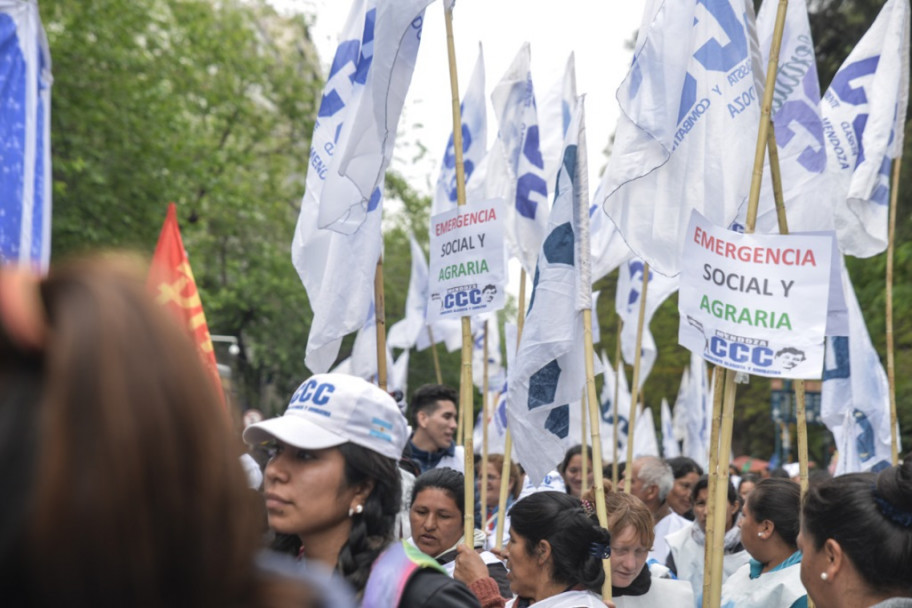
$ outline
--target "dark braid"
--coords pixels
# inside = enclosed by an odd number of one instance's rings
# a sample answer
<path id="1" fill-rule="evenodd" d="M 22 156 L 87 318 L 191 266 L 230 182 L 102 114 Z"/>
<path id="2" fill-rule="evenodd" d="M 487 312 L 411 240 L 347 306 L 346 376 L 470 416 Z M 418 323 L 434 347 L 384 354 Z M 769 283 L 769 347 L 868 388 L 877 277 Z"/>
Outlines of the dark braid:
<path id="1" fill-rule="evenodd" d="M 379 555 L 393 540 L 395 520 L 400 508 L 401 496 L 400 479 L 396 462 L 377 453 L 357 445 L 349 443 L 339 447 L 345 459 L 345 475 L 348 486 L 372 480 L 375 486 L 365 501 L 362 513 L 354 515 L 352 528 L 347 542 L 343 545 L 338 558 L 338 570 L 359 594 L 363 592 L 373 563 Z"/>

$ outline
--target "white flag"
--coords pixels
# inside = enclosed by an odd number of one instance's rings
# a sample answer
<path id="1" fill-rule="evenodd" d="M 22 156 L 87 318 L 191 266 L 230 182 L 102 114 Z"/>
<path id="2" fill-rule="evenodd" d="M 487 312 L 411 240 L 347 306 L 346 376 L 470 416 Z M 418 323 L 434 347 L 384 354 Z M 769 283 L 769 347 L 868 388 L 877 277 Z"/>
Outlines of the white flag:
<path id="1" fill-rule="evenodd" d="M 465 183 L 467 189 L 476 182 L 486 153 L 487 136 L 485 84 L 485 74 L 482 48 L 479 42 L 479 55 L 460 107 L 461 117 L 461 129 Z M 448 211 L 457 205 L 456 170 L 456 161 L 453 137 L 452 132 L 447 144 L 435 190 L 432 206 L 432 216 Z"/>
<path id="2" fill-rule="evenodd" d="M 672 414 L 667 399 L 663 398 L 661 404 L 662 445 L 662 455 L 664 459 L 679 457 L 681 454 L 680 446 L 675 436 Z"/>
<path id="3" fill-rule="evenodd" d="M 402 392 L 403 396 L 408 394 L 408 384 L 407 380 L 408 374 L 409 354 L 410 350 L 404 350 L 395 361 L 390 370 L 388 378 L 388 383 L 390 391 L 397 390 Z"/>
<path id="4" fill-rule="evenodd" d="M 486 190 L 488 198 L 505 198 L 505 236 L 512 256 L 517 258 L 529 275 L 534 272 L 548 220 L 548 191 L 540 148 L 538 119 L 531 75 L 529 45 L 525 42 L 509 68 L 492 92 L 491 98 L 498 121 L 498 134 L 486 168 Z"/>
<path id="5" fill-rule="evenodd" d="M 446 319 L 425 325 L 423 330 L 419 332 L 415 347 L 417 351 L 422 351 L 431 346 L 430 336 L 433 335 L 433 343 L 438 344 L 443 343 L 448 352 L 454 352 L 461 349 L 462 345 L 462 331 L 460 319 Z"/>
<path id="6" fill-rule="evenodd" d="M 832 187 L 827 172 L 827 154 L 823 125 L 820 114 L 820 94 L 814 49 L 805 0 L 791 0 L 788 5 L 771 110 L 775 130 L 784 200 L 790 232 L 834 230 L 830 192 Z M 767 156 L 762 182 L 756 227 L 757 233 L 779 233 L 778 222 Z M 765 1 L 757 16 L 757 31 L 764 67 L 768 65 L 768 55 L 773 36 L 778 3 L 773 1 Z M 745 203 L 737 221 L 742 227 L 746 225 L 747 207 Z"/>
<path id="7" fill-rule="evenodd" d="M 377 322 L 373 300 L 371 301 L 366 321 L 356 336 L 349 361 L 350 369 L 348 373 L 372 382 L 376 384 L 378 377 L 377 352 Z M 387 343 L 386 354 L 386 370 L 393 370 L 393 358 Z"/>
<path id="8" fill-rule="evenodd" d="M 633 366 L 636 352 L 636 336 L 639 322 L 640 300 L 643 285 L 644 263 L 639 259 L 631 259 L 620 267 L 616 293 L 616 309 L 623 322 L 620 339 L 624 361 Z M 639 381 L 638 389 L 642 389 L 657 357 L 657 348 L 649 326 L 654 315 L 660 305 L 678 289 L 678 277 L 670 278 L 657 274 L 650 269 L 644 314 Z"/>
<path id="9" fill-rule="evenodd" d="M 320 179 L 318 226 L 349 234 L 358 230 L 379 197 L 385 172 L 392 156 L 399 119 L 415 65 L 421 37 L 424 9 L 432 0 L 355 0 L 344 29 L 324 89 L 313 137 L 307 188 L 312 189 L 310 177 L 315 174 Z"/>
<path id="10" fill-rule="evenodd" d="M 497 389 L 489 392 L 489 414 L 487 422 L 488 428 L 488 454 L 503 454 L 505 449 L 505 440 L 507 425 L 506 401 L 507 397 L 507 383 L 503 382 Z M 483 441 L 482 411 L 479 411 L 473 435 L 473 444 L 476 451 L 480 452 Z"/>
<path id="11" fill-rule="evenodd" d="M 634 457 L 637 458 L 641 456 L 660 456 L 655 426 L 651 408 L 647 407 L 640 407 L 638 410 L 634 435 Z"/>
<path id="12" fill-rule="evenodd" d="M 428 266 L 422 249 L 414 237 L 414 235 L 410 235 L 411 263 L 411 273 L 406 302 L 405 317 L 391 326 L 387 339 L 388 345 L 395 348 L 410 349 L 414 347 L 421 332 L 426 330 L 426 321 L 425 314 L 427 306 L 428 290 Z"/>
<path id="13" fill-rule="evenodd" d="M 821 110 L 828 147 L 828 160 L 835 191 L 835 223 L 841 251 L 849 255 L 868 258 L 886 249 L 891 163 L 902 152 L 904 123 L 908 101 L 909 79 L 909 0 L 888 0 L 870 28 L 854 48 L 835 76 L 821 103 Z"/>
<path id="14" fill-rule="evenodd" d="M 474 385 L 481 390 L 483 389 L 484 377 L 485 350 L 484 346 L 485 334 L 485 321 L 487 321 L 487 337 L 488 383 L 489 389 L 501 386 L 506 380 L 506 372 L 502 364 L 500 334 L 497 323 L 497 313 L 488 313 L 472 318 L 473 342 L 473 361 L 472 368 Z"/>
<path id="15" fill-rule="evenodd" d="M 555 179 L 561 162 L 561 155 L 563 144 L 577 99 L 574 55 L 572 51 L 566 63 L 564 74 L 547 92 L 540 106 L 539 121 L 541 128 L 541 151 L 544 164 L 544 174 L 549 190 L 553 188 Z"/>
<path id="16" fill-rule="evenodd" d="M 51 61 L 48 43 L 40 18 L 38 2 L 19 0 L 0 0 L 0 122 L 0 262 L 20 262 L 46 270 L 50 260 L 52 183 L 50 138 L 51 86 Z"/>
<path id="17" fill-rule="evenodd" d="M 727 226 L 736 218 L 737 209 L 749 193 L 751 165 L 755 149 L 762 83 L 755 77 L 761 75 L 754 29 L 752 3 L 746 0 L 689 1 L 654 3 L 655 11 L 647 28 L 640 30 L 630 71 L 618 91 L 622 114 L 617 127 L 614 150 L 608 164 L 603 206 L 635 254 L 648 262 L 653 270 L 668 276 L 678 274 L 683 233 L 694 208 L 717 225 Z"/>
<path id="18" fill-rule="evenodd" d="M 515 363 L 509 371 L 508 417 L 520 462 L 532 480 L 540 480 L 559 463 L 564 453 L 561 441 L 569 434 L 569 404 L 579 400 L 585 381 L 582 310 L 591 306 L 591 285 L 582 267 L 588 264 L 588 244 L 584 245 L 588 218 L 588 195 L 586 186 L 585 138 L 580 136 L 584 130 L 581 102 L 568 132 L 552 210 L 548 222 L 548 233 L 542 245 L 533 283 L 533 291 Z"/>
<path id="19" fill-rule="evenodd" d="M 613 450 L 611 446 L 614 439 L 614 426 L 615 422 L 614 411 L 615 386 L 617 382 L 617 407 L 618 447 L 618 462 L 626 462 L 626 450 L 629 425 L 629 417 L 631 396 L 628 387 L 626 377 L 623 371 L 619 376 L 606 355 L 602 353 L 604 383 L 600 398 L 600 409 L 603 426 L 601 428 L 603 443 L 607 448 L 604 454 L 604 461 L 613 463 Z"/>
<path id="20" fill-rule="evenodd" d="M 870 340 L 863 316 L 847 271 L 843 266 L 842 278 L 843 288 L 849 311 L 849 336 L 827 337 L 821 404 L 821 418 L 834 435 L 839 453 L 836 475 L 850 472 L 875 471 L 891 466 L 892 460 L 890 428 L 890 405 L 888 381 L 879 357 Z M 851 444 L 852 450 L 843 449 L 847 444 Z"/>
<path id="21" fill-rule="evenodd" d="M 684 440 L 683 455 L 692 459 L 696 462 L 705 470 L 707 469 L 710 446 L 712 408 L 712 391 L 707 376 L 706 362 L 700 355 L 691 353 L 691 360 L 689 377 L 683 403 L 679 397 L 675 405 L 676 410 L 682 408 L 682 414 L 685 418 L 686 432 Z"/>

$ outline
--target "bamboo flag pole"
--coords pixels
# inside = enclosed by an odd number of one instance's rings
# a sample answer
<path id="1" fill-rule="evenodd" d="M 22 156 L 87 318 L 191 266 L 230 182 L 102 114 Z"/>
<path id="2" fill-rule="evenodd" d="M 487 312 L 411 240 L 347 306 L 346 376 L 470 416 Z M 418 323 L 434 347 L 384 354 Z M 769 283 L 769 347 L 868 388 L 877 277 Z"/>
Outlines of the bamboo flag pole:
<path id="1" fill-rule="evenodd" d="M 603 477 L 602 450 L 600 431 L 600 425 L 596 422 L 598 418 L 597 401 L 595 383 L 591 310 L 587 307 L 583 312 L 584 340 L 584 358 L 586 374 L 586 385 L 588 396 L 588 406 L 589 416 L 592 422 L 590 426 L 593 452 L 593 459 L 594 487 L 598 520 L 601 527 L 608 528 Z M 612 597 L 611 584 L 612 580 L 610 558 L 603 560 L 605 579 L 602 590 L 603 599 L 610 601 Z M 582 459 L 585 463 L 585 452 Z"/>
<path id="2" fill-rule="evenodd" d="M 712 566 L 712 579 L 708 604 L 709 608 L 719 608 L 721 602 L 722 556 L 724 545 L 725 505 L 727 501 L 727 490 L 729 475 L 728 467 L 729 463 L 735 394 L 734 373 L 727 372 L 725 382 L 720 437 L 718 447 L 718 468 L 719 476 L 714 499 L 717 511 L 714 515 L 715 528 L 713 542 L 714 560 Z M 755 155 L 747 212 L 747 225 L 744 231 L 749 234 L 755 231 L 765 154 L 768 146 L 771 121 L 771 107 L 778 67 L 778 61 L 788 4 L 788 0 L 779 0 L 774 31 L 769 56 Z"/>
<path id="3" fill-rule="evenodd" d="M 898 200 L 899 185 L 902 155 L 894 159 L 891 192 L 891 206 L 889 218 L 888 245 L 886 264 L 886 330 L 887 368 L 890 402 L 890 412 L 891 446 L 892 463 L 895 467 L 899 463 L 897 430 L 897 408 L 895 390 L 895 369 L 893 323 L 893 275 L 896 219 Z"/>
<path id="4" fill-rule="evenodd" d="M 588 418 L 586 389 L 584 388 L 582 392 L 580 404 L 581 408 L 581 473 L 582 477 L 581 488 L 581 496 L 587 492 L 588 488 L 587 480 L 588 476 L 588 467 L 589 461 L 588 457 L 587 418 Z"/>
<path id="5" fill-rule="evenodd" d="M 588 218 L 589 203 L 588 178 L 585 152 L 578 157 L 573 180 L 576 186 L 573 190 L 575 211 L 573 215 L 579 218 L 577 241 L 579 249 L 580 270 L 578 290 L 586 296 L 586 303 L 583 307 L 583 347 L 588 407 L 592 442 L 595 503 L 597 516 L 600 526 L 607 529 L 608 523 L 603 475 L 602 441 L 600 436 L 599 411 L 595 385 L 594 354 L 592 332 L 590 245 Z M 612 577 L 610 557 L 602 560 L 605 574 L 602 590 L 603 599 L 610 602 L 612 598 Z M 580 128 L 577 143 L 579 150 L 586 150 L 585 132 L 582 128 L 584 117 L 583 101 L 579 100 Z M 585 466 L 588 454 L 583 449 L 581 459 Z M 587 480 L 584 468 L 583 484 Z"/>
<path id="6" fill-rule="evenodd" d="M 483 367 L 482 410 L 482 460 L 480 480 L 480 499 L 482 511 L 482 526 L 485 522 L 487 510 L 487 482 L 488 476 L 487 469 L 489 452 L 488 440 L 489 392 L 489 360 L 488 349 L 489 339 L 488 337 L 489 325 L 487 318 L 484 322 L 483 353 L 484 358 Z"/>
<path id="7" fill-rule="evenodd" d="M 633 377 L 631 387 L 631 398 L 628 424 L 627 447 L 627 462 L 625 472 L 624 492 L 631 493 L 632 473 L 636 412 L 638 400 L 638 391 L 641 357 L 642 337 L 643 333 L 646 302 L 650 269 L 648 264 L 644 264 L 642 287 L 640 297 L 638 322 L 636 338 Z"/>
<path id="8" fill-rule="evenodd" d="M 711 586 L 713 570 L 711 566 L 713 558 L 714 537 L 716 528 L 714 522 L 716 490 L 719 478 L 718 461 L 719 450 L 718 448 L 722 414 L 723 387 L 726 369 L 717 365 L 713 370 L 713 409 L 711 423 L 711 431 L 709 449 L 708 481 L 707 494 L 704 554 L 703 598 L 709 598 L 711 594 Z M 692 377 L 691 382 L 695 382 L 696 378 Z"/>
<path id="9" fill-rule="evenodd" d="M 502 549 L 505 514 L 511 467 L 512 449 L 512 435 L 509 425 L 505 432 L 505 440 L 500 491 L 498 503 L 498 515 L 496 529 L 495 548 L 498 550 Z M 526 286 L 526 273 L 524 269 L 520 272 L 517 324 L 517 338 L 516 349 L 518 350 L 520 339 L 523 331 L 525 314 Z"/>
<path id="10" fill-rule="evenodd" d="M 436 346 L 434 338 L 434 334 L 431 326 L 427 324 L 427 330 L 430 343 L 431 352 L 436 375 L 437 384 L 443 384 L 441 369 Z"/>
<path id="11" fill-rule="evenodd" d="M 619 473 L 619 447 L 618 412 L 619 384 L 620 374 L 625 372 L 623 368 L 621 348 L 621 334 L 623 321 L 618 315 L 616 350 L 616 372 L 612 410 L 613 457 L 612 466 L 612 489 L 616 491 L 618 489 Z"/>
<path id="12" fill-rule="evenodd" d="M 382 390 L 387 390 L 387 372 L 385 320 L 385 305 L 383 279 L 383 271 L 382 254 L 378 260 L 375 275 L 374 288 L 376 329 L 377 365 L 377 384 Z"/>
<path id="13" fill-rule="evenodd" d="M 799 462 L 799 475 L 802 497 L 806 493 L 808 486 L 808 443 L 805 381 L 799 378 L 795 383 L 796 409 L 796 420 Z M 777 145 L 774 127 L 771 123 L 769 131 L 768 141 L 769 163 L 771 172 L 774 196 L 776 207 L 779 232 L 784 235 L 789 234 L 789 229 L 784 201 Z"/>
<path id="14" fill-rule="evenodd" d="M 473 396 L 472 373 L 472 351 L 473 343 L 470 317 L 462 316 L 462 341 L 460 387 L 460 426 L 463 430 L 464 462 L 465 480 L 464 541 L 472 547 L 474 532 L 474 455 L 472 441 Z M 464 170 L 461 119 L 452 19 L 452 7 L 444 10 L 452 104 L 453 134 L 457 195 L 457 202 L 460 207 L 465 206 L 465 174 Z"/>
<path id="15" fill-rule="evenodd" d="M 729 470 L 733 425 L 733 418 L 736 388 L 734 380 L 736 375 L 734 371 L 728 369 L 725 374 L 723 403 L 719 436 L 716 492 L 713 517 L 714 533 L 711 571 L 712 575 L 710 594 L 711 600 L 710 606 L 718 607 L 720 603 L 723 574 L 724 540 L 728 500 Z"/>

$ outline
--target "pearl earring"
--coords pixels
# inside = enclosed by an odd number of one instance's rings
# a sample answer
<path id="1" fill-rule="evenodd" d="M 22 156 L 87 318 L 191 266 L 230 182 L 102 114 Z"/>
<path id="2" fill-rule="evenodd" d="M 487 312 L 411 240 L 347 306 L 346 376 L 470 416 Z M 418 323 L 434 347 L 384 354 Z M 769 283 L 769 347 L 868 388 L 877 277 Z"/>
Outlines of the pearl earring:
<path id="1" fill-rule="evenodd" d="M 821 572 L 820 575 L 821 580 L 826 581 L 828 580 L 828 574 L 825 572 Z"/>
<path id="2" fill-rule="evenodd" d="M 763 534 L 762 536 L 762 532 L 758 532 L 757 536 L 762 538 Z"/>
<path id="3" fill-rule="evenodd" d="M 348 512 L 348 516 L 351 517 L 356 514 L 361 514 L 363 511 L 363 505 L 359 504 L 354 507 L 355 508 L 350 508 Z"/>

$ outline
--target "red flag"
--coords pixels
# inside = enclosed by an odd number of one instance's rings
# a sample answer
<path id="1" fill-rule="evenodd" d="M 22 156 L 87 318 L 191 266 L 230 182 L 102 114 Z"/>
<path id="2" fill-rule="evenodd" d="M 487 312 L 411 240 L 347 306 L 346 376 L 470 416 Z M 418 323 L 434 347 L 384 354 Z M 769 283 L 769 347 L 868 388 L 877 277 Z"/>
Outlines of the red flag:
<path id="1" fill-rule="evenodd" d="M 218 393 L 224 402 L 223 391 L 208 327 L 194 277 L 182 241 L 176 215 L 176 205 L 172 202 L 168 207 L 166 218 L 154 253 L 147 281 L 147 287 L 153 294 L 159 304 L 169 309 L 180 324 L 185 325 L 198 349 L 205 366 L 215 384 Z"/>

